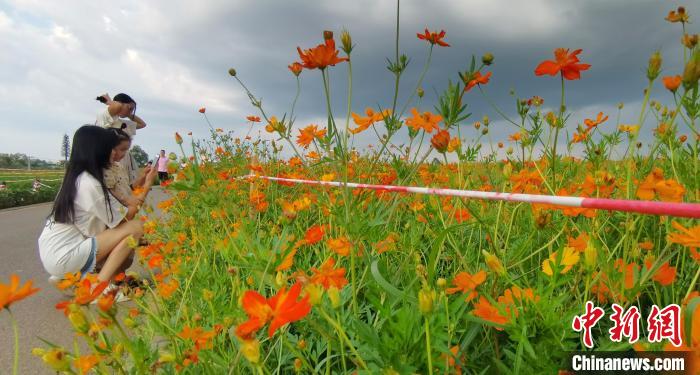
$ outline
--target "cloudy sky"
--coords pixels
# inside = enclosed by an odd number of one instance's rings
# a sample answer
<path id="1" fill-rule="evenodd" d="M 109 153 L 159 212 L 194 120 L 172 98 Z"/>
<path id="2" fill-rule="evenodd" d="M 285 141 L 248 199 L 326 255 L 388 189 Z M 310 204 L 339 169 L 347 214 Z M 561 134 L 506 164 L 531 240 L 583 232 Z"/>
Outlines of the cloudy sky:
<path id="1" fill-rule="evenodd" d="M 204 106 L 213 125 L 244 135 L 248 128 L 244 116 L 256 113 L 241 90 L 226 72 L 234 66 L 248 87 L 263 100 L 267 113 L 279 115 L 288 112 L 295 92 L 295 80 L 286 67 L 298 58 L 295 47 L 309 48 L 322 42 L 322 30 L 349 30 L 357 47 L 353 53 L 353 111 L 361 111 L 367 106 L 390 106 L 394 78 L 386 68 L 386 58 L 394 55 L 395 2 L 383 0 L 249 1 L 240 0 L 190 1 L 80 1 L 0 0 L 0 153 L 20 152 L 44 159 L 59 160 L 62 134 L 72 134 L 79 125 L 93 122 L 102 105 L 93 99 L 100 94 L 126 92 L 138 102 L 138 113 L 149 125 L 138 133 L 135 141 L 152 156 L 161 148 L 174 149 L 174 131 L 206 137 L 208 126 L 196 109 Z M 400 104 L 411 94 L 427 55 L 427 44 L 415 37 L 422 29 L 446 30 L 450 48 L 436 48 L 423 85 L 426 95 L 420 109 L 432 109 L 436 91 L 443 90 L 449 80 L 458 80 L 457 72 L 468 68 L 470 56 L 491 52 L 495 55 L 492 80 L 485 88 L 488 96 L 510 115 L 515 109 L 508 91 L 512 88 L 522 97 L 541 95 L 548 106 L 559 101 L 559 79 L 534 76 L 533 70 L 540 61 L 551 58 L 554 47 L 582 48 L 581 60 L 592 65 L 580 81 L 567 82 L 567 101 L 575 122 L 603 111 L 615 116 L 617 103 L 626 103 L 621 122 L 634 123 L 642 97 L 645 69 L 649 55 L 658 48 L 664 56 L 664 75 L 681 73 L 680 25 L 664 21 L 664 15 L 681 4 L 672 1 L 444 0 L 401 2 L 400 50 L 412 59 L 401 83 Z M 302 72 L 302 93 L 296 108 L 297 126 L 323 122 L 325 108 L 319 71 Z M 347 65 L 341 64 L 330 70 L 335 113 L 345 115 Z M 476 91 L 465 96 L 474 121 L 485 114 L 496 120 L 496 114 Z M 503 140 L 515 130 L 503 121 L 495 121 L 492 132 L 495 140 Z M 685 4 L 691 16 L 700 14 L 700 3 Z M 669 100 L 668 94 L 657 86 L 652 95 L 658 99 Z M 373 142 L 369 133 L 356 140 L 359 145 Z M 689 29 L 698 33 L 695 23 Z"/>

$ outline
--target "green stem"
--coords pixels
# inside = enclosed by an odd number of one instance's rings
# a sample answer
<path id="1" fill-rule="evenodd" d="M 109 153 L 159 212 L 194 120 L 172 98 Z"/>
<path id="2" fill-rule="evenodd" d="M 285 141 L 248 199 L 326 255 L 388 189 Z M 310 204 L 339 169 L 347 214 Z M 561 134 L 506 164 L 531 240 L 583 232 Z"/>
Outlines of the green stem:
<path id="1" fill-rule="evenodd" d="M 551 161 L 552 175 L 552 185 L 555 190 L 557 186 L 556 181 L 556 166 L 557 156 L 556 152 L 559 132 L 564 120 L 563 117 L 565 101 L 564 79 L 563 75 L 560 75 L 561 81 L 561 98 L 559 114 L 558 122 L 555 127 L 554 141 L 553 144 Z"/>
<path id="2" fill-rule="evenodd" d="M 324 92 L 326 100 L 327 107 L 328 123 L 328 134 L 329 138 L 333 137 L 336 141 L 337 147 L 342 147 L 342 144 L 338 140 L 338 136 L 333 115 L 332 112 L 330 98 L 330 93 L 328 81 L 327 73 L 325 69 L 321 70 L 323 80 Z M 326 149 L 327 153 L 330 154 L 330 148 L 331 142 L 329 139 Z"/>
<path id="3" fill-rule="evenodd" d="M 432 54 L 433 49 L 434 45 L 431 44 L 426 62 L 420 76 L 415 89 L 412 92 L 407 101 L 402 108 L 399 114 L 398 118 L 402 117 L 405 111 L 412 101 L 421 85 L 427 71 L 430 65 Z"/>
<path id="4" fill-rule="evenodd" d="M 426 350 L 428 366 L 428 373 L 431 375 L 433 374 L 432 358 L 431 353 L 430 330 L 429 326 L 429 318 L 425 316 L 425 323 L 426 345 Z"/>
<path id="5" fill-rule="evenodd" d="M 322 310 L 318 310 L 322 317 L 328 321 L 338 333 L 339 335 L 348 345 L 351 351 L 355 356 L 358 362 L 363 369 L 367 370 L 368 368 L 366 364 L 359 354 L 354 346 L 347 336 L 341 325 L 332 318 Z"/>

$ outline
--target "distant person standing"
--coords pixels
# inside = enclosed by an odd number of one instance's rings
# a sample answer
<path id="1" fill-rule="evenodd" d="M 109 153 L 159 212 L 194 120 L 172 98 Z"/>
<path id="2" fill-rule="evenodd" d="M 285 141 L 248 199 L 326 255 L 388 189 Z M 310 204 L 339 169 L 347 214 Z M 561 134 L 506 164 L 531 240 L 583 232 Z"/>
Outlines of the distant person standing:
<path id="1" fill-rule="evenodd" d="M 129 95 L 122 93 L 118 93 L 113 99 L 107 94 L 96 97 L 97 100 L 107 105 L 107 107 L 98 113 L 95 125 L 107 128 L 115 128 L 123 130 L 133 140 L 136 134 L 136 130 L 146 127 L 146 123 L 138 116 L 135 115 L 136 109 L 136 103 Z M 120 162 L 127 172 L 129 177 L 129 183 L 132 184 L 137 177 L 139 168 L 131 153 L 128 153 L 126 157 Z"/>
<path id="2" fill-rule="evenodd" d="M 160 181 L 164 181 L 168 179 L 169 178 L 167 166 L 168 160 L 167 156 L 165 154 L 165 150 L 161 150 L 157 161 L 157 168 L 158 174 Z"/>

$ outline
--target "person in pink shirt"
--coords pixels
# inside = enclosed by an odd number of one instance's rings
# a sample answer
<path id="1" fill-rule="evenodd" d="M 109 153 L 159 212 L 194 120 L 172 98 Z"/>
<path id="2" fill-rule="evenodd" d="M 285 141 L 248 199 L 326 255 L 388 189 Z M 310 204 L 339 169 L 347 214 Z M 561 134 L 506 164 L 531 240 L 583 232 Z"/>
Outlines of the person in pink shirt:
<path id="1" fill-rule="evenodd" d="M 158 174 L 160 181 L 164 181 L 168 179 L 169 177 L 168 173 L 167 168 L 168 159 L 165 154 L 165 150 L 161 150 L 158 158 L 156 164 L 157 162 L 157 168 Z"/>

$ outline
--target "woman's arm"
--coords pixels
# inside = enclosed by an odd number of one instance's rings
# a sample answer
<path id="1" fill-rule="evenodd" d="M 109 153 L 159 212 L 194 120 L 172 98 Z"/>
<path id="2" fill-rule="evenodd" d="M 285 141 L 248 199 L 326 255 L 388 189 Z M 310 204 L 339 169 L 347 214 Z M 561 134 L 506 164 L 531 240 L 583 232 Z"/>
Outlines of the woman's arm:
<path id="1" fill-rule="evenodd" d="M 141 129 L 146 127 L 147 126 L 144 120 L 142 119 L 138 116 L 134 114 L 133 114 L 129 116 L 129 120 L 130 119 L 136 123 L 136 129 Z"/>

